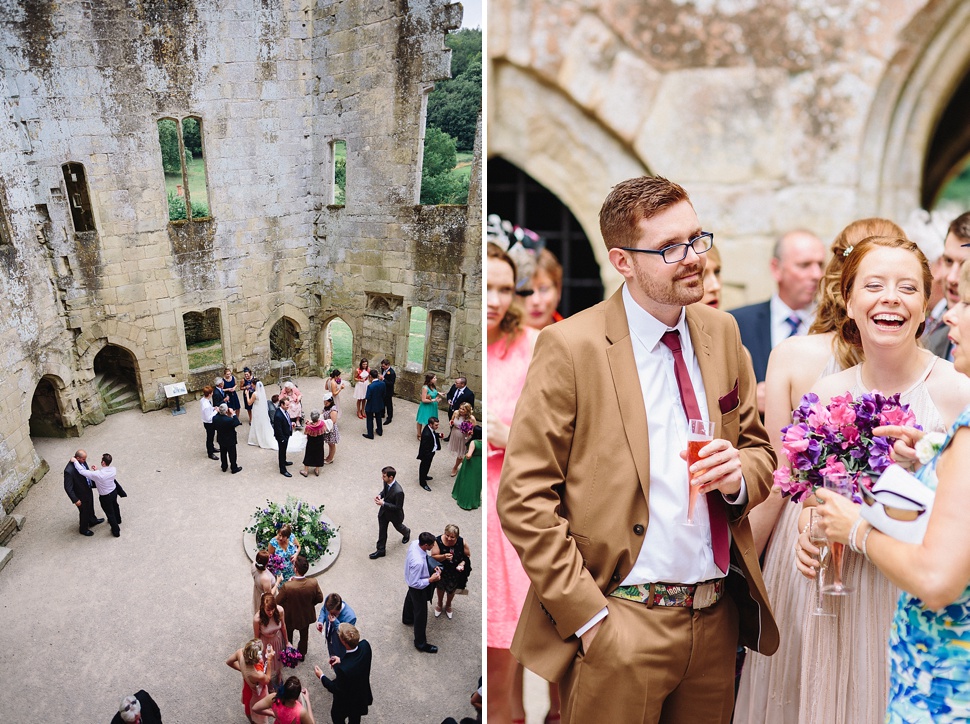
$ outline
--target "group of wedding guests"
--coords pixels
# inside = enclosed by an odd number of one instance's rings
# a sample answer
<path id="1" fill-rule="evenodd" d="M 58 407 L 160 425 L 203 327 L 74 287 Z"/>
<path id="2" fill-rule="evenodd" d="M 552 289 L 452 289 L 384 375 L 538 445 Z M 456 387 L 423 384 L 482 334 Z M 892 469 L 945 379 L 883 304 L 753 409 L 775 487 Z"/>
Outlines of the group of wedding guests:
<path id="1" fill-rule="evenodd" d="M 960 345 L 970 332 L 970 230 L 970 213 L 957 217 L 948 229 L 942 254 L 931 262 L 900 226 L 887 219 L 869 218 L 852 222 L 838 234 L 828 250 L 807 231 L 785 236 L 776 246 L 771 271 L 784 298 L 736 312 L 749 363 L 754 365 L 758 404 L 772 449 L 782 465 L 781 432 L 806 393 L 815 393 L 823 406 L 837 396 L 900 393 L 920 428 L 891 426 L 875 430 L 895 442 L 893 456 L 937 495 L 922 544 L 898 541 L 862 519 L 860 505 L 824 489 L 797 505 L 782 499 L 777 489 L 748 515 L 757 552 L 763 555 L 764 582 L 778 634 L 779 648 L 770 656 L 748 652 L 734 709 L 711 714 L 712 720 L 756 723 L 951 722 L 970 720 L 970 524 L 964 503 L 970 483 L 961 472 L 970 461 L 970 353 Z M 518 671 L 509 649 L 530 583 L 494 511 L 512 419 L 537 338 L 520 303 L 522 255 L 514 256 L 507 241 L 488 245 L 487 307 L 489 416 L 488 533 L 488 690 L 490 721 L 507 722 L 524 719 Z M 816 508 L 821 529 L 834 541 L 846 544 L 843 579 L 850 595 L 825 599 L 828 616 L 813 616 L 819 550 L 808 537 L 809 508 Z M 719 308 L 721 259 L 716 246 L 700 247 L 690 238 L 682 268 L 702 269 L 704 292 L 693 303 Z M 945 442 L 929 458 L 916 455 L 917 442 L 929 432 L 946 433 Z M 651 293 L 658 289 L 631 272 L 627 278 Z M 551 689 L 549 718 L 559 719 L 558 699 Z M 642 251 L 635 240 L 619 251 Z M 582 689 L 570 713 L 581 710 Z M 559 399 L 545 401 L 558 413 Z"/>

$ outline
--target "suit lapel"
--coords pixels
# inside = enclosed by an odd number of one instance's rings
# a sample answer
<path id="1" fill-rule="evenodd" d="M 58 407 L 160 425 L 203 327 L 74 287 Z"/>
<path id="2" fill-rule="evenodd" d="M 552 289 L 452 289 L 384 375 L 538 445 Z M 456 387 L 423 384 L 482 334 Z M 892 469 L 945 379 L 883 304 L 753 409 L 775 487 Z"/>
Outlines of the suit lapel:
<path id="1" fill-rule="evenodd" d="M 687 321 L 692 343 L 704 383 L 709 419 L 718 422 L 718 428 L 715 432 L 715 438 L 722 432 L 720 428 L 721 414 L 718 393 L 722 387 L 719 383 L 721 369 L 712 356 L 712 340 L 710 336 L 705 330 L 702 323 L 688 305 L 687 310 Z"/>
<path id="2" fill-rule="evenodd" d="M 625 433 L 645 498 L 649 504 L 649 444 L 647 418 L 642 396 L 639 392 L 639 384 L 635 384 L 639 379 L 623 302 L 621 288 L 607 301 L 606 316 L 607 339 L 611 344 L 606 350 L 607 358 Z"/>

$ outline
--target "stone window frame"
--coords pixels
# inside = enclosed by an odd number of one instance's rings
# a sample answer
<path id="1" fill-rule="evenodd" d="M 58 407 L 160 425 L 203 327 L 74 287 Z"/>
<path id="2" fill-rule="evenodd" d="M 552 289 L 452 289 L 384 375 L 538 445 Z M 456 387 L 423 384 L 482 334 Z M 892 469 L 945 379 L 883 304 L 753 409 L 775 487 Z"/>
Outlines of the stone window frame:
<path id="1" fill-rule="evenodd" d="M 333 137 L 328 141 L 329 159 L 328 164 L 330 185 L 328 207 L 336 209 L 345 208 L 346 204 L 347 186 L 347 153 L 349 149 L 349 144 L 345 138 Z M 337 180 L 336 176 L 337 168 L 337 144 L 344 143 L 344 156 L 345 160 L 344 169 L 344 181 L 343 188 L 344 198 L 342 204 L 337 201 Z"/>
<path id="2" fill-rule="evenodd" d="M 158 124 L 163 120 L 172 120 L 176 126 L 178 141 L 180 164 L 185 195 L 186 219 L 168 219 L 168 224 L 199 223 L 206 223 L 213 220 L 212 207 L 212 196 L 209 184 L 210 178 L 206 161 L 208 154 L 205 148 L 205 122 L 201 113 L 188 113 L 180 117 L 176 115 L 167 114 L 159 116 L 155 119 L 156 139 L 158 135 Z M 198 121 L 200 141 L 203 149 L 202 156 L 206 190 L 206 201 L 210 215 L 203 217 L 193 217 L 191 207 L 191 194 L 188 182 L 188 171 L 185 156 L 185 148 L 183 136 L 183 122 L 190 117 Z M 168 195 L 166 190 L 166 216 L 169 216 L 167 200 Z M 161 146 L 159 141 L 159 160 L 162 161 Z M 165 187 L 163 167 L 163 189 Z"/>
<path id="3" fill-rule="evenodd" d="M 78 161 L 66 161 L 60 166 L 65 185 L 65 197 L 75 234 L 92 233 L 97 233 L 97 224 L 95 219 L 94 206 L 91 199 L 90 186 L 88 182 L 88 175 L 84 164 Z M 68 179 L 68 172 L 72 173 L 75 167 L 80 169 L 81 181 L 73 181 L 82 186 L 84 198 L 79 200 L 83 203 L 76 204 L 71 192 L 71 183 Z M 78 228 L 78 216 L 86 212 L 90 217 L 90 228 Z M 80 208 L 81 212 L 75 213 L 75 208 Z M 83 201 L 88 203 L 84 206 Z"/>
<path id="4" fill-rule="evenodd" d="M 407 307 L 404 364 L 404 369 L 413 372 L 425 372 L 427 365 L 427 358 L 430 329 L 431 311 L 429 308 L 416 303 L 412 303 Z M 424 311 L 426 315 L 424 326 L 424 339 L 422 352 L 420 360 L 412 360 L 410 354 L 411 327 L 412 317 L 415 309 L 420 309 Z"/>
<path id="5" fill-rule="evenodd" d="M 220 365 L 231 363 L 231 351 L 232 347 L 229 323 L 228 303 L 224 301 L 216 303 L 195 305 L 182 307 L 175 310 L 176 320 L 176 329 L 178 337 L 181 358 L 184 365 L 182 374 L 190 376 L 204 370 L 215 369 L 215 364 L 210 365 L 199 368 L 190 368 L 188 357 L 189 352 L 185 335 L 184 316 L 190 313 L 204 314 L 213 307 L 220 310 L 219 315 L 220 331 L 222 346 L 222 361 Z"/>

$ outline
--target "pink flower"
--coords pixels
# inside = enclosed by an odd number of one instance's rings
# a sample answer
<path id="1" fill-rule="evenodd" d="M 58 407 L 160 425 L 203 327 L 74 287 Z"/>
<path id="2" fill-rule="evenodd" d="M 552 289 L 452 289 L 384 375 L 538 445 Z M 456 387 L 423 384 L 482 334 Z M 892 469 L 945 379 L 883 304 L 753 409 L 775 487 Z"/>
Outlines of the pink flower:
<path id="1" fill-rule="evenodd" d="M 780 489 L 783 494 L 788 494 L 791 490 L 793 482 L 791 478 L 791 470 L 787 467 L 783 467 L 774 471 L 773 474 L 774 485 Z"/>
<path id="2" fill-rule="evenodd" d="M 855 426 L 850 424 L 841 427 L 840 432 L 844 438 L 844 441 L 841 448 L 846 449 L 851 446 L 857 444 L 860 438 L 860 430 Z"/>
<path id="3" fill-rule="evenodd" d="M 884 409 L 879 415 L 879 420 L 882 425 L 895 425 L 910 426 L 915 423 L 915 415 L 908 409 L 904 409 L 896 407 L 894 408 Z"/>
<path id="4" fill-rule="evenodd" d="M 837 459 L 834 455 L 831 455 L 826 458 L 826 465 L 821 468 L 820 472 L 823 477 L 833 474 L 843 474 L 847 473 L 844 463 Z"/>
<path id="5" fill-rule="evenodd" d="M 820 406 L 815 406 L 809 415 L 807 421 L 809 425 L 812 429 L 817 430 L 832 424 L 833 420 L 831 413 L 828 409 Z"/>
<path id="6" fill-rule="evenodd" d="M 807 450 L 809 443 L 807 438 L 808 430 L 804 425 L 796 424 L 792 424 L 787 430 L 784 435 L 783 442 L 783 447 L 789 460 L 794 460 L 794 456 Z"/>
<path id="7" fill-rule="evenodd" d="M 832 423 L 839 426 L 850 425 L 855 422 L 856 416 L 855 410 L 852 407 L 852 394 L 847 392 L 845 396 L 834 396 L 829 406 L 829 410 Z"/>

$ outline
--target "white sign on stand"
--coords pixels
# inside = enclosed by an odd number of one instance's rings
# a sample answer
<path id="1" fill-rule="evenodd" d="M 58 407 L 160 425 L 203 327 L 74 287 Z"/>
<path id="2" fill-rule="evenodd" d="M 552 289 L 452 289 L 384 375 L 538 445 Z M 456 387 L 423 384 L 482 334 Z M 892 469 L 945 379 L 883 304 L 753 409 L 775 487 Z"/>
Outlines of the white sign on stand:
<path id="1" fill-rule="evenodd" d="M 172 410 L 172 415 L 178 415 L 185 414 L 186 410 L 180 407 L 180 396 L 188 393 L 187 392 L 185 382 L 180 382 L 167 385 L 164 386 L 166 397 L 170 399 L 174 397 L 175 398 L 176 406 L 174 410 Z"/>

